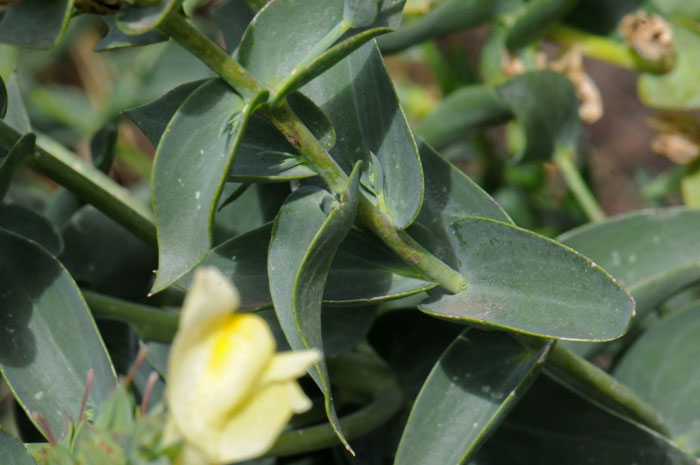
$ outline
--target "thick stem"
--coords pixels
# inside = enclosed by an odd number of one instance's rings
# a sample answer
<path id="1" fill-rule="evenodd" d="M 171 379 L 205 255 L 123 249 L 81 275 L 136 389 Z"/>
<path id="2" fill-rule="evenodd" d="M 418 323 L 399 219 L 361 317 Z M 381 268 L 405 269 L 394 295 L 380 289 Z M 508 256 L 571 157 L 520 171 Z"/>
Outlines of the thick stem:
<path id="1" fill-rule="evenodd" d="M 366 198 L 361 197 L 358 215 L 361 221 L 403 259 L 417 269 L 429 280 L 433 280 L 449 292 L 456 293 L 465 289 L 466 285 L 462 276 L 423 248 L 405 233 L 394 228 L 389 217 L 377 210 Z M 172 15 L 160 28 L 162 33 L 167 34 L 200 59 L 232 86 L 242 95 L 257 95 L 263 88 L 254 78 L 215 44 L 202 35 L 199 31 L 179 15 Z M 298 151 L 306 163 L 316 171 L 332 191 L 342 191 L 346 188 L 347 175 L 286 103 L 276 108 L 263 108 L 262 112 Z"/>
<path id="2" fill-rule="evenodd" d="M 554 159 L 567 184 L 584 211 L 590 220 L 595 222 L 604 220 L 606 216 L 604 212 L 582 178 L 580 173 L 573 161 L 573 150 L 560 148 L 555 151 Z"/>
<path id="3" fill-rule="evenodd" d="M 669 63 L 655 63 L 644 60 L 635 52 L 624 43 L 615 41 L 608 38 L 588 33 L 584 31 L 559 24 L 555 24 L 546 31 L 546 37 L 566 47 L 577 45 L 585 56 L 607 62 L 627 69 L 662 74 L 670 71 Z"/>
<path id="4" fill-rule="evenodd" d="M 173 13 L 168 16 L 166 20 L 161 23 L 159 27 L 160 32 L 167 36 L 171 37 L 187 50 L 197 57 L 228 83 L 249 102 L 266 89 L 238 63 L 234 60 L 223 50 L 205 36 L 195 27 L 188 22 L 185 17 L 178 13 Z"/>
<path id="5" fill-rule="evenodd" d="M 99 318 L 116 320 L 131 325 L 138 333 L 141 338 L 151 341 L 170 343 L 177 331 L 180 315 L 151 307 L 117 299 L 86 290 L 82 290 L 83 295 L 93 315 Z"/>
<path id="6" fill-rule="evenodd" d="M 602 397 L 606 404 L 626 414 L 664 435 L 669 436 L 669 432 L 660 415 L 656 410 L 629 388 L 615 379 L 607 373 L 574 353 L 561 344 L 555 344 L 550 351 L 547 361 L 547 366 L 555 370 L 553 374 L 562 373 L 567 377 L 574 378 L 577 384 L 582 384 L 587 391 L 592 393 L 598 398 Z"/>
<path id="7" fill-rule="evenodd" d="M 136 198 L 126 189 L 115 182 L 96 168 L 80 158 L 60 144 L 47 136 L 38 133 L 35 154 L 26 160 L 27 165 L 43 174 L 72 192 L 123 226 L 150 245 L 156 247 L 156 229 L 150 209 Z M 0 121 L 0 147 L 8 151 L 22 135 L 4 123 Z"/>

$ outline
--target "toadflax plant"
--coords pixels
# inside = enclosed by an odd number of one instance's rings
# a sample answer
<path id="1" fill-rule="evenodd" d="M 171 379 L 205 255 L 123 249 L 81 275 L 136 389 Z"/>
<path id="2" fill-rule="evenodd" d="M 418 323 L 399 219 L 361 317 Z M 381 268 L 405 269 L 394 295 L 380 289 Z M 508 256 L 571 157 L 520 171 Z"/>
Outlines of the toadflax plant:
<path id="1" fill-rule="evenodd" d="M 700 451 L 700 381 L 693 355 L 699 348 L 700 210 L 700 123 L 691 112 L 700 106 L 697 65 L 700 48 L 700 10 L 690 3 L 671 0 L 588 2 L 572 0 L 21 0 L 2 3 L 0 76 L 0 370 L 16 404 L 13 423 L 0 418 L 1 463 L 63 465 L 335 464 L 697 464 Z M 649 184 L 648 204 L 659 207 L 608 218 L 590 189 L 580 122 L 593 123 L 609 112 L 583 57 L 637 72 L 640 101 L 664 112 L 654 119 L 654 149 L 678 165 Z M 484 25 L 479 63 L 468 64 L 442 36 Z M 433 77 L 429 89 L 407 82 L 397 69 L 417 58 Z M 555 199 L 542 180 L 548 172 L 560 175 L 568 192 Z M 466 158 L 482 164 L 473 174 L 501 203 L 459 169 Z"/>

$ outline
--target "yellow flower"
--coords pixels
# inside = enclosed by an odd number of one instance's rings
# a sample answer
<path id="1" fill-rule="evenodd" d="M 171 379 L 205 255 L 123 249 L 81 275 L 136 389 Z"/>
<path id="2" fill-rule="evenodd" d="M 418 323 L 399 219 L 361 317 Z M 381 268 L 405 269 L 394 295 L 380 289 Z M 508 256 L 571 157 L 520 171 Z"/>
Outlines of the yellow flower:
<path id="1" fill-rule="evenodd" d="M 166 397 L 170 413 L 167 437 L 183 438 L 183 448 L 178 463 L 183 465 L 220 464 L 245 460 L 260 456 L 270 448 L 293 414 L 309 410 L 311 403 L 295 380 L 306 373 L 307 368 L 320 359 L 319 351 L 275 353 L 275 341 L 265 321 L 257 315 L 248 313 L 234 313 L 240 302 L 236 288 L 214 268 L 200 268 L 195 274 L 192 286 L 184 302 L 178 330 L 172 344 L 168 366 Z"/>

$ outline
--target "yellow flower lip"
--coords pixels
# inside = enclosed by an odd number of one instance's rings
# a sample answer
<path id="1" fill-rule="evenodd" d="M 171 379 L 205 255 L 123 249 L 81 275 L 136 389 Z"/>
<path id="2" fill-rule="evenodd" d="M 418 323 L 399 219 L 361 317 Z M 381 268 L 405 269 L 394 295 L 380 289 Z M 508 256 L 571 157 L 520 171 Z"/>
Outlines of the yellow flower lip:
<path id="1" fill-rule="evenodd" d="M 186 297 L 180 319 L 180 326 L 172 344 L 168 366 L 166 397 L 170 413 L 169 435 L 183 438 L 183 451 L 180 458 L 181 465 L 210 464 L 222 464 L 258 457 L 270 448 L 293 414 L 308 410 L 312 405 L 295 380 L 306 373 L 309 367 L 320 360 L 321 354 L 315 350 L 275 354 L 275 342 L 267 323 L 257 315 L 249 313 L 234 313 L 240 303 L 238 293 L 231 283 L 215 268 L 201 268 L 196 271 L 192 286 Z"/>

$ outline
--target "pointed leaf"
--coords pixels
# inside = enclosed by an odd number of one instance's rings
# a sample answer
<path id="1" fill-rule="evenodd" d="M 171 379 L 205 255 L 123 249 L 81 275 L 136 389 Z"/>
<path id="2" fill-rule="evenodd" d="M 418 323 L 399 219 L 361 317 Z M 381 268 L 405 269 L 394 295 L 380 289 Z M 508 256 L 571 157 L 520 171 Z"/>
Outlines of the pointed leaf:
<path id="1" fill-rule="evenodd" d="M 700 281 L 700 250 L 697 246 L 697 233 L 700 229 L 700 210 L 681 207 L 648 210 L 622 215 L 599 223 L 586 225 L 561 235 L 558 240 L 590 258 L 616 278 L 635 298 L 637 311 L 641 316 L 664 300 L 690 284 Z"/>
<path id="2" fill-rule="evenodd" d="M 513 77 L 496 89 L 524 128 L 526 139 L 526 146 L 514 159 L 528 161 L 550 159 L 556 149 L 561 147 L 571 149 L 575 148 L 580 128 L 580 121 L 578 112 L 579 102 L 571 82 L 561 74 L 546 70 L 530 72 Z"/>
<path id="3" fill-rule="evenodd" d="M 0 228 L 16 234 L 35 242 L 43 247 L 50 253 L 55 256 L 59 254 L 63 248 L 63 241 L 60 233 L 56 227 L 43 216 L 25 207 L 17 205 L 0 205 Z"/>
<path id="4" fill-rule="evenodd" d="M 31 418 L 34 412 L 41 413 L 55 436 L 59 437 L 67 432 L 68 416 L 77 419 L 85 387 L 86 375 L 89 369 L 95 370 L 94 383 L 89 396 L 89 403 L 94 409 L 107 400 L 116 383 L 116 377 L 95 324 L 75 283 L 60 263 L 39 245 L 7 231 L 0 231 L 0 369 L 13 392 Z"/>
<path id="5" fill-rule="evenodd" d="M 122 32 L 117 25 L 117 21 L 115 15 L 104 15 L 100 18 L 106 23 L 107 29 L 107 34 L 94 46 L 93 51 L 98 52 L 121 48 L 141 46 L 162 42 L 168 39 L 156 31 L 153 31 L 139 35 L 132 35 Z"/>
<path id="6" fill-rule="evenodd" d="M 664 318 L 643 333 L 625 353 L 615 368 L 614 376 L 641 396 L 659 411 L 675 440 L 700 428 L 700 376 L 694 354 L 700 350 L 700 304 L 696 303 Z"/>
<path id="7" fill-rule="evenodd" d="M 177 14 L 176 10 L 182 2 L 182 0 L 162 0 L 150 6 L 141 6 L 137 4 L 130 6 L 121 8 L 117 15 L 117 25 L 121 31 L 126 34 L 133 35 L 148 33 L 155 30 L 162 21 L 171 13 Z"/>
<path id="8" fill-rule="evenodd" d="M 201 261 L 211 247 L 211 225 L 218 199 L 237 146 L 241 139 L 248 119 L 255 107 L 256 102 L 246 104 L 223 80 L 214 80 L 206 83 L 188 97 L 172 118 L 157 149 L 153 172 L 152 190 L 158 236 L 159 254 L 159 268 L 152 292 L 157 292 L 170 285 L 189 271 Z"/>
<path id="9" fill-rule="evenodd" d="M 238 61 L 261 82 L 273 91 L 273 102 L 279 102 L 288 95 L 328 69 L 374 37 L 397 27 L 400 21 L 404 0 L 307 0 L 300 2 L 293 0 L 273 0 L 260 10 L 248 28 L 237 51 Z M 367 13 L 371 2 L 375 5 L 376 16 L 372 19 Z"/>
<path id="10" fill-rule="evenodd" d="M 26 47 L 43 48 L 51 48 L 60 41 L 67 27 L 73 7 L 74 0 L 24 0 L 11 7 L 4 15 L 0 24 L 0 42 Z"/>
<path id="11" fill-rule="evenodd" d="M 471 323 L 557 339 L 600 341 L 614 339 L 624 334 L 634 313 L 634 301 L 618 283 L 600 267 L 575 251 L 556 242 L 527 230 L 496 221 L 480 218 L 466 218 L 454 223 L 450 235 L 460 270 L 467 282 L 467 289 L 455 296 L 436 292 L 431 301 L 421 304 L 420 309 L 434 316 L 460 322 Z"/>
<path id="12" fill-rule="evenodd" d="M 325 304 L 347 305 L 376 303 L 412 295 L 435 287 L 435 283 L 426 282 L 416 275 L 415 270 L 403 262 L 376 239 L 366 234 L 352 230 L 339 247 L 328 275 L 323 299 Z M 212 250 L 202 262 L 202 265 L 215 266 L 234 282 L 239 289 L 242 309 L 259 309 L 272 305 L 266 266 L 267 249 L 270 242 L 271 224 L 238 236 L 223 243 Z M 188 275 L 177 283 L 184 287 L 188 287 L 192 275 Z"/>
<path id="13" fill-rule="evenodd" d="M 540 350 L 529 349 L 506 333 L 498 332 L 484 332 L 474 329 L 465 329 L 445 351 L 432 370 L 414 404 L 403 434 L 394 465 L 430 464 L 456 464 L 463 463 L 474 454 L 483 441 L 500 423 L 537 375 L 550 345 L 543 342 Z"/>
<path id="14" fill-rule="evenodd" d="M 478 465 L 530 465 L 534 464 L 603 465 L 635 464 L 640 465 L 697 465 L 697 459 L 685 454 L 667 438 L 588 399 L 572 392 L 562 385 L 546 376 L 541 376 L 477 456 Z"/>
<path id="15" fill-rule="evenodd" d="M 338 247 L 349 231 L 355 218 L 359 197 L 360 162 L 350 177 L 345 191 L 338 200 L 326 191 L 316 187 L 303 187 L 291 193 L 274 222 L 268 257 L 268 270 L 272 299 L 279 322 L 292 349 L 297 350 L 316 348 L 323 351 L 321 324 L 321 307 L 324 287 L 331 263 Z M 335 432 L 348 447 L 340 429 L 331 394 L 325 358 L 309 371 L 324 395 L 327 415 Z"/>
<path id="16" fill-rule="evenodd" d="M 29 133 L 19 138 L 9 152 L 0 156 L 0 201 L 8 191 L 16 167 L 27 157 L 33 155 L 35 147 L 36 138 L 34 134 Z"/>
<path id="17" fill-rule="evenodd" d="M 371 186 L 380 191 L 374 193 L 378 200 L 379 207 L 392 217 L 397 228 L 402 229 L 410 225 L 418 214 L 423 198 L 423 178 L 416 145 L 396 96 L 395 92 L 375 44 L 366 44 L 305 87 L 303 91 L 327 114 L 336 130 L 337 143 L 330 153 L 346 172 L 350 171 L 358 160 L 364 160 L 365 171 L 369 174 L 375 157 L 379 161 L 382 174 L 379 185 Z"/>

